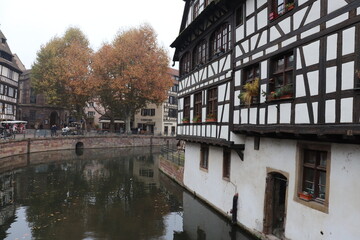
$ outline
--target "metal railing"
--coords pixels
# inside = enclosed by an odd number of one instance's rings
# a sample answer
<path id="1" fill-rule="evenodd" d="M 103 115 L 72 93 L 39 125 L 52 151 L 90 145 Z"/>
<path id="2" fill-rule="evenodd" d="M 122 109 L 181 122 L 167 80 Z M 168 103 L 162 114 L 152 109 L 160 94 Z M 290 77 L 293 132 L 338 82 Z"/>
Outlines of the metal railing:
<path id="1" fill-rule="evenodd" d="M 163 146 L 161 150 L 161 156 L 166 159 L 180 166 L 184 166 L 185 155 L 185 151 L 182 149 L 178 149 L 177 146 L 173 145 L 169 145 L 167 146 Z"/>

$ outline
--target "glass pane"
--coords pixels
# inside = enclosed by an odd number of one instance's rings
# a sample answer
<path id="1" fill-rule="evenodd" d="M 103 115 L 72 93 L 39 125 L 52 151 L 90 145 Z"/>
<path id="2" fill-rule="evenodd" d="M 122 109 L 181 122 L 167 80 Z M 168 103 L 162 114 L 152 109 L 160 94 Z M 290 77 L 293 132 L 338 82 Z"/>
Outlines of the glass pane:
<path id="1" fill-rule="evenodd" d="M 278 61 L 277 59 L 276 66 L 276 71 L 280 71 L 283 70 L 284 66 L 284 59 L 279 59 Z"/>
<path id="2" fill-rule="evenodd" d="M 295 56 L 291 55 L 287 57 L 287 63 L 286 64 L 287 68 L 292 67 L 294 62 L 294 57 Z"/>
<path id="3" fill-rule="evenodd" d="M 309 150 L 305 150 L 304 153 L 304 163 L 306 163 L 315 164 L 316 162 L 316 151 Z"/>
<path id="4" fill-rule="evenodd" d="M 285 75 L 286 77 L 286 84 L 292 83 L 292 79 L 293 73 L 292 71 L 288 71 L 288 73 L 287 71 Z"/>
<path id="5" fill-rule="evenodd" d="M 275 77 L 275 85 L 276 87 L 280 87 L 283 86 L 284 82 L 283 76 L 282 75 L 278 75 L 276 76 Z"/>
<path id="6" fill-rule="evenodd" d="M 318 172 L 320 173 L 319 180 L 319 195 L 318 197 L 322 199 L 325 199 L 325 195 L 326 183 L 326 172 Z"/>
<path id="7" fill-rule="evenodd" d="M 256 67 L 255 70 L 255 78 L 260 76 L 260 72 L 259 67 Z"/>
<path id="8" fill-rule="evenodd" d="M 322 167 L 326 167 L 327 159 L 327 152 L 320 152 L 320 160 L 319 165 Z"/>

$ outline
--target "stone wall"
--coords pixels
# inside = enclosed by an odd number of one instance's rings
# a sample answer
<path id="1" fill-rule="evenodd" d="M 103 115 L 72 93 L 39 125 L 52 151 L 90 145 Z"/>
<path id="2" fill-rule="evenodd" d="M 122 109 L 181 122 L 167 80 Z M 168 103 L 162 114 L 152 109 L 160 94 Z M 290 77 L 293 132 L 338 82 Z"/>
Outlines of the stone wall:
<path id="1" fill-rule="evenodd" d="M 57 150 L 76 149 L 77 144 L 81 145 L 85 148 L 112 148 L 125 147 L 148 146 L 156 146 L 176 144 L 176 139 L 173 137 L 166 137 L 144 136 L 145 135 L 137 136 L 132 135 L 130 136 L 104 136 L 86 137 L 82 136 L 47 138 L 35 138 L 23 140 L 8 141 L 0 143 L 0 158 L 3 158 L 16 155 L 31 153 Z"/>
<path id="2" fill-rule="evenodd" d="M 182 166 L 180 166 L 168 160 L 161 156 L 160 155 L 159 168 L 160 170 L 175 181 L 182 186 L 185 186 L 183 185 L 184 167 Z"/>

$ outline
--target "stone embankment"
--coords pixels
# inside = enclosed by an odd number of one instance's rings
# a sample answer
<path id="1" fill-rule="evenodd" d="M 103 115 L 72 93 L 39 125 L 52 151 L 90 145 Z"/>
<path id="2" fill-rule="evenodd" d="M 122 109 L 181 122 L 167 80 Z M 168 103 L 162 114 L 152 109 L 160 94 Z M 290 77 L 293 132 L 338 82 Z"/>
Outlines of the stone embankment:
<path id="1" fill-rule="evenodd" d="M 88 149 L 105 148 L 133 147 L 144 146 L 158 146 L 176 144 L 175 137 L 148 136 L 146 135 L 121 135 L 119 136 L 93 136 L 89 137 L 83 136 L 59 137 L 49 138 L 30 138 L 21 140 L 17 140 L 0 142 L 0 159 L 11 156 L 38 152 L 84 148 Z"/>

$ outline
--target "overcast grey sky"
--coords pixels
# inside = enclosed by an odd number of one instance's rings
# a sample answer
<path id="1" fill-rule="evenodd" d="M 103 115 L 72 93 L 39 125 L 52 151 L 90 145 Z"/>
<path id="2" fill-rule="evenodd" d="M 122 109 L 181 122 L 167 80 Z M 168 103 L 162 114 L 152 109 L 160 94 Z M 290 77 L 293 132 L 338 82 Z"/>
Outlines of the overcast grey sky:
<path id="1" fill-rule="evenodd" d="M 125 29 L 131 27 L 136 27 L 144 23 L 148 23 L 154 28 L 158 35 L 159 43 L 169 50 L 169 54 L 172 60 L 174 49 L 170 49 L 170 45 L 175 39 L 179 32 L 182 16 L 184 4 L 184 0 L 104 0 L 102 1 L 94 0 L 0 0 L 0 29 L 7 39 L 10 48 L 13 54 L 17 54 L 27 69 L 29 69 L 35 60 L 37 51 L 54 36 L 62 36 L 67 28 L 71 26 L 79 27 L 88 38 L 93 49 L 97 50 L 103 42 L 111 42 L 119 29 Z"/>

